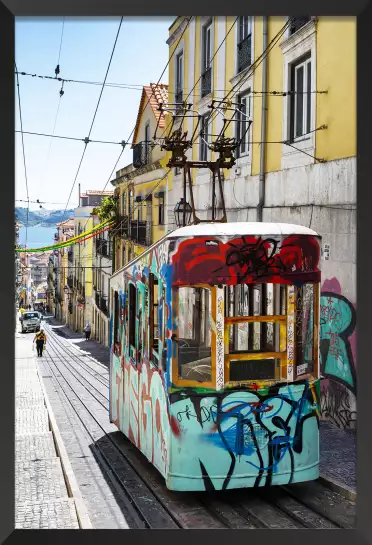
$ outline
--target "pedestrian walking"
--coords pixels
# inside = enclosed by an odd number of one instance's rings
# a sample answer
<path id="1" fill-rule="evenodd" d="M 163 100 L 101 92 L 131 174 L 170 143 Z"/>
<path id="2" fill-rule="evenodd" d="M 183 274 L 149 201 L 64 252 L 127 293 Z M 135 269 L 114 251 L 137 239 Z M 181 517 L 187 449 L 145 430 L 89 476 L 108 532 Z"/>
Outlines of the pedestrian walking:
<path id="1" fill-rule="evenodd" d="M 88 321 L 84 329 L 85 336 L 85 340 L 89 340 L 91 333 L 91 327 Z"/>
<path id="2" fill-rule="evenodd" d="M 43 355 L 43 351 L 44 347 L 46 344 L 46 336 L 43 329 L 40 330 L 40 331 L 36 333 L 33 343 L 37 342 L 36 343 L 36 345 L 38 357 L 42 357 Z"/>

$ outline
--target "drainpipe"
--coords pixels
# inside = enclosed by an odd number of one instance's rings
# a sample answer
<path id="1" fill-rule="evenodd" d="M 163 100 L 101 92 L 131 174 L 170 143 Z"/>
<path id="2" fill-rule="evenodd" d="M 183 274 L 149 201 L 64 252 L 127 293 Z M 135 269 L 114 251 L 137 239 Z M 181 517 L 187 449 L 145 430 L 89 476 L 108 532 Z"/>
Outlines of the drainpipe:
<path id="1" fill-rule="evenodd" d="M 263 214 L 263 209 L 265 202 L 265 170 L 266 148 L 266 143 L 267 115 L 267 97 L 266 93 L 267 89 L 267 55 L 265 55 L 262 64 L 262 98 L 261 121 L 261 137 L 260 160 L 259 185 L 259 202 L 257 208 L 257 221 L 262 222 Z M 267 16 L 263 16 L 263 52 L 266 51 L 268 38 L 268 20 Z"/>

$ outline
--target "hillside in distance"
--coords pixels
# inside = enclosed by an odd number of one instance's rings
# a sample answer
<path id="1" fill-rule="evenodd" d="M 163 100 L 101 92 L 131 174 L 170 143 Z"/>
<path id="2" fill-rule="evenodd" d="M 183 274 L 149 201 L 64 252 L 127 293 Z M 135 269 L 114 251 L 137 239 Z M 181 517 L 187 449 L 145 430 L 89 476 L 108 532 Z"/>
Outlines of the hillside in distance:
<path id="1" fill-rule="evenodd" d="M 49 210 L 41 209 L 34 211 L 29 211 L 28 220 L 28 225 L 31 226 L 39 225 L 47 227 L 54 227 L 58 223 L 62 221 L 62 217 L 65 220 L 74 216 L 74 212 L 73 209 L 67 210 L 65 214 L 63 210 Z M 25 226 L 27 219 L 27 209 L 20 207 L 15 207 L 15 213 L 16 221 L 22 225 L 20 226 Z"/>

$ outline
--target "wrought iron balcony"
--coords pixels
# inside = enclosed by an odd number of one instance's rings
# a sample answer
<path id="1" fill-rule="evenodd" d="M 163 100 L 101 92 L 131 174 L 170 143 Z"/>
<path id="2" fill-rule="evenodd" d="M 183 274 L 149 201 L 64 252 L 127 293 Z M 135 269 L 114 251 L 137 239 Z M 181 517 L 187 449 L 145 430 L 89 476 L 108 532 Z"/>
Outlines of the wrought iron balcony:
<path id="1" fill-rule="evenodd" d="M 128 238 L 129 228 L 129 217 L 127 216 L 120 216 L 117 220 L 116 224 L 113 226 L 112 231 L 112 236 L 126 239 Z"/>
<path id="2" fill-rule="evenodd" d="M 133 166 L 136 168 L 140 168 L 151 163 L 151 153 L 150 142 L 143 141 L 133 146 Z"/>
<path id="3" fill-rule="evenodd" d="M 107 314 L 108 310 L 107 304 L 107 300 L 106 297 L 102 297 L 102 296 L 100 297 L 99 306 L 100 310 L 106 314 Z"/>
<path id="4" fill-rule="evenodd" d="M 97 239 L 96 240 L 96 250 L 97 254 L 99 254 L 108 258 L 112 258 L 112 245 L 111 241 L 105 239 L 101 239 L 99 238 Z"/>
<path id="5" fill-rule="evenodd" d="M 183 98 L 183 91 L 182 89 L 180 90 L 176 90 L 175 96 L 175 100 L 176 106 L 175 105 L 176 113 L 178 113 L 180 112 L 182 108 Z"/>
<path id="6" fill-rule="evenodd" d="M 144 221 L 132 220 L 130 223 L 130 227 L 129 238 L 134 241 L 147 246 L 151 245 L 151 240 L 150 240 L 149 232 L 151 232 L 147 227 L 148 222 Z"/>
<path id="7" fill-rule="evenodd" d="M 211 67 L 207 69 L 206 69 L 202 75 L 201 80 L 201 96 L 202 98 L 206 96 L 211 93 L 212 87 L 212 81 L 211 77 L 212 75 L 212 71 Z"/>
<path id="8" fill-rule="evenodd" d="M 238 44 L 238 73 L 249 67 L 251 64 L 251 33 L 247 37 Z"/>
<path id="9" fill-rule="evenodd" d="M 289 28 L 289 34 L 292 35 L 305 25 L 311 20 L 311 16 L 307 16 L 301 15 L 303 16 L 296 16 L 292 21 Z"/>

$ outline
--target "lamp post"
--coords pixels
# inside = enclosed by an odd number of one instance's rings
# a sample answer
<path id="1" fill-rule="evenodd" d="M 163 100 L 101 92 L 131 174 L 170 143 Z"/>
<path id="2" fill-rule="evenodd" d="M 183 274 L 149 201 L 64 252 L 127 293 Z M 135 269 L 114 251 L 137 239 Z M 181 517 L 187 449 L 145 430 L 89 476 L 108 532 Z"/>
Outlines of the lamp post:
<path id="1" fill-rule="evenodd" d="M 192 209 L 189 203 L 182 197 L 179 202 L 175 205 L 174 211 L 175 219 L 177 227 L 185 226 L 188 225 L 191 217 Z"/>

